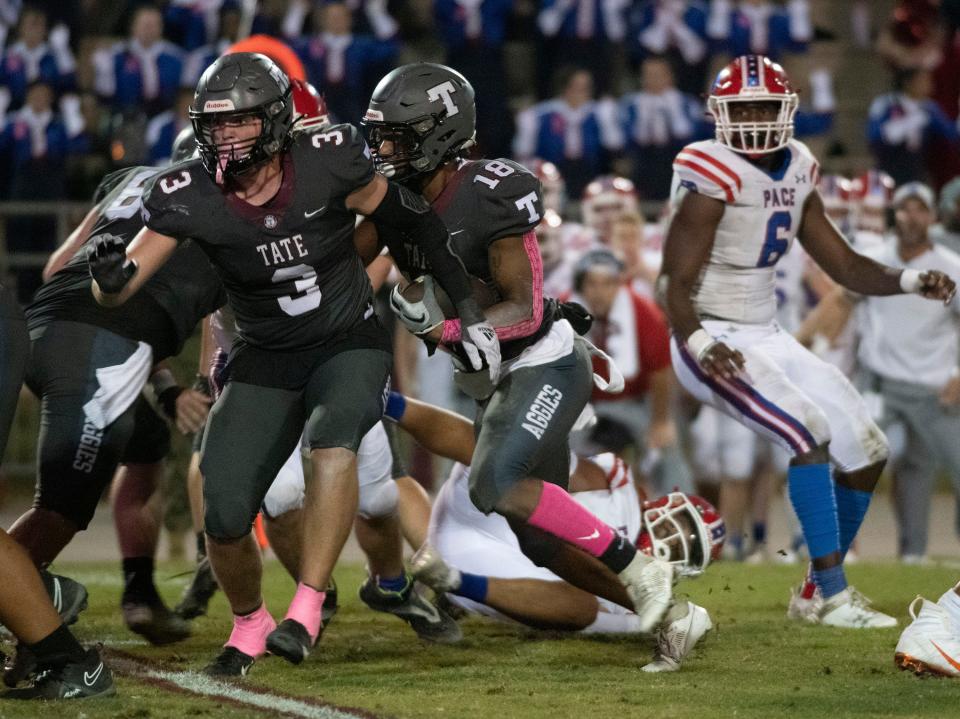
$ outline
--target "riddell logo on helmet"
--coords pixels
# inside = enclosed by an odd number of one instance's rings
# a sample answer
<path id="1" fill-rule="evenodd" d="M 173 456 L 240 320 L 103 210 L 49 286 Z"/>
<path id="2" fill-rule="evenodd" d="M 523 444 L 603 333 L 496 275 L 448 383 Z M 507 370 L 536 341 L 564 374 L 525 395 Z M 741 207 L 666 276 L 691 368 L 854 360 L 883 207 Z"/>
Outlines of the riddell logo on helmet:
<path id="1" fill-rule="evenodd" d="M 384 116 L 382 111 L 372 109 L 368 109 L 365 114 L 364 119 L 368 120 L 377 121 L 383 121 Z"/>
<path id="2" fill-rule="evenodd" d="M 231 111 L 235 109 L 235 106 L 232 100 L 228 99 L 222 100 L 209 100 L 205 102 L 203 110 L 204 112 L 227 111 Z"/>

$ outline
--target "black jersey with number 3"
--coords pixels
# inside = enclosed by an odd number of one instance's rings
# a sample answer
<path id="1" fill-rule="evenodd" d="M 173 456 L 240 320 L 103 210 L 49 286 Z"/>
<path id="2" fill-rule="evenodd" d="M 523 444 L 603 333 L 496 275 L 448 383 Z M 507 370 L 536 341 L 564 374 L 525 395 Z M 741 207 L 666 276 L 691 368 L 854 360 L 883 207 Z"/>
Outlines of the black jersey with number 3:
<path id="1" fill-rule="evenodd" d="M 146 342 L 153 347 L 155 361 L 178 354 L 199 320 L 223 305 L 227 299 L 222 284 L 205 256 L 193 242 L 185 242 L 180 245 L 168 261 L 145 285 L 142 291 L 120 307 L 109 308 L 99 305 L 93 297 L 86 257 L 86 245 L 45 284 L 40 287 L 26 311 L 31 330 L 52 320 L 78 321 L 102 327 L 127 338 Z M 90 233 L 90 238 L 109 232 L 129 243 L 142 228 L 141 206 L 145 185 L 162 170 L 155 167 L 133 167 L 103 179 L 113 187 L 100 204 L 99 216 Z"/>
<path id="2" fill-rule="evenodd" d="M 338 125 L 321 132 L 298 134 L 282 158 L 283 178 L 278 194 L 263 206 L 251 206 L 214 182 L 197 159 L 176 166 L 149 182 L 144 202 L 144 222 L 151 230 L 177 238 L 193 238 L 208 256 L 222 278 L 234 310 L 241 339 L 250 346 L 279 351 L 292 351 L 317 347 L 361 321 L 370 308 L 373 291 L 353 243 L 355 214 L 345 206 L 346 197 L 373 180 L 374 169 L 368 149 L 358 130 L 350 125 Z"/>

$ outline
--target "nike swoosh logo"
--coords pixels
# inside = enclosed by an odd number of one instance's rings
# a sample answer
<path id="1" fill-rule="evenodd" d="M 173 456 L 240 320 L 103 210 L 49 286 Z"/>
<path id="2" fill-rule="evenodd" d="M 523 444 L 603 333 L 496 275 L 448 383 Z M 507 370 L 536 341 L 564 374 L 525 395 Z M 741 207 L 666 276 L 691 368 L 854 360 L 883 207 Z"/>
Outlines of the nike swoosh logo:
<path id="1" fill-rule="evenodd" d="M 931 640 L 931 642 L 936 649 L 951 666 L 960 671 L 960 662 L 956 661 L 939 647 L 936 643 Z"/>
<path id="2" fill-rule="evenodd" d="M 578 537 L 578 540 L 583 541 L 587 541 L 599 538 L 600 534 L 599 530 L 595 528 L 592 534 L 584 537 Z"/>
<path id="3" fill-rule="evenodd" d="M 465 230 L 461 229 L 462 230 L 451 231 L 450 234 L 451 236 L 465 232 Z"/>
<path id="4" fill-rule="evenodd" d="M 102 661 L 98 666 L 94 672 L 90 673 L 85 671 L 84 674 L 84 682 L 88 687 L 92 687 L 96 682 L 101 674 L 104 666 Z"/>
<path id="5" fill-rule="evenodd" d="M 325 205 L 311 212 L 304 211 L 304 218 L 310 218 L 316 215 L 325 211 L 326 207 Z"/>

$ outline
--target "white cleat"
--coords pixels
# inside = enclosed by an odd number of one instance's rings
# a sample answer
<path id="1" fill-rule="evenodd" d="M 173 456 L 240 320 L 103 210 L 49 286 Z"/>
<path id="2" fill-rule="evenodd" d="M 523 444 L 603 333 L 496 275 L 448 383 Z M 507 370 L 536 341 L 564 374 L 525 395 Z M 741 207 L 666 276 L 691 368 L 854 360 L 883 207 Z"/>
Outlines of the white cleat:
<path id="1" fill-rule="evenodd" d="M 435 591 L 440 593 L 451 592 L 459 588 L 461 581 L 461 575 L 460 571 L 448 565 L 435 547 L 425 542 L 410 559 L 410 571 L 415 578 Z"/>
<path id="2" fill-rule="evenodd" d="M 795 587 L 791 588 L 791 594 L 787 611 L 787 617 L 792 620 L 807 623 L 816 624 L 820 623 L 820 616 L 823 605 L 823 599 L 819 588 L 816 588 L 812 597 L 808 599 L 802 596 L 803 584 L 799 588 Z"/>
<path id="3" fill-rule="evenodd" d="M 874 610 L 869 607 L 871 601 L 850 585 L 840 593 L 824 600 L 820 615 L 820 624 L 835 627 L 860 629 L 879 628 L 888 628 L 897 626 L 897 620 L 893 617 Z"/>
<path id="4" fill-rule="evenodd" d="M 653 661 L 642 667 L 642 671 L 650 673 L 671 672 L 679 670 L 682 662 L 691 652 L 696 645 L 713 626 L 706 609 L 690 602 L 672 607 L 656 637 L 657 642 Z M 676 609 L 685 607 L 686 613 L 675 619 L 670 620 Z"/>
<path id="5" fill-rule="evenodd" d="M 953 627 L 947 612 L 939 605 L 917 596 L 908 608 L 913 621 L 902 633 L 895 649 L 895 665 L 902 670 L 911 671 L 919 676 L 930 675 L 953 677 L 960 677 L 960 639 L 953 632 Z M 915 610 L 917 602 L 923 602 L 918 615 Z"/>
<path id="6" fill-rule="evenodd" d="M 652 558 L 637 551 L 636 556 L 626 568 L 619 573 L 619 578 L 625 587 L 639 619 L 638 631 L 642 633 L 650 633 L 661 621 L 671 605 L 673 589 L 673 566 L 662 560 Z"/>

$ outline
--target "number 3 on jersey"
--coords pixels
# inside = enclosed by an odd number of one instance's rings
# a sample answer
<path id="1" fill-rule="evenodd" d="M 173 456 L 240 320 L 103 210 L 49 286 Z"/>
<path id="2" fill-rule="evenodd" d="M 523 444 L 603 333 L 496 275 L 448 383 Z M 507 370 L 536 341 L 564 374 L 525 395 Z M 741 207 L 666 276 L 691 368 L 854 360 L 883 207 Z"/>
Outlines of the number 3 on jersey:
<path id="1" fill-rule="evenodd" d="M 278 303 L 285 314 L 292 316 L 297 316 L 313 310 L 319 307 L 321 300 L 322 294 L 318 285 L 316 271 L 310 266 L 302 264 L 288 267 L 283 267 L 276 270 L 271 281 L 276 284 L 293 282 L 294 294 L 278 297 Z"/>
<path id="2" fill-rule="evenodd" d="M 789 232 L 792 222 L 791 214 L 787 211 L 779 211 L 772 214 L 767 223 L 765 241 L 762 248 L 757 267 L 769 267 L 775 265 L 786 252 L 789 245 Z"/>

